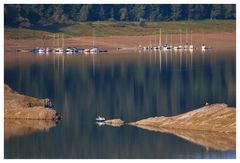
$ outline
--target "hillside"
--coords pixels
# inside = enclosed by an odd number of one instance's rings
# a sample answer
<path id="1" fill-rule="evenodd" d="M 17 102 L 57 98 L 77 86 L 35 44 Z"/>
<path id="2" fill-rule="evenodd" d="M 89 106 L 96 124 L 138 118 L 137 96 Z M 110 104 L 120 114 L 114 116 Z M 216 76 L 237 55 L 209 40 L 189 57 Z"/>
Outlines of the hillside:
<path id="1" fill-rule="evenodd" d="M 36 38 L 47 39 L 45 40 L 53 39 L 55 33 L 56 38 L 58 34 L 64 34 L 65 38 L 73 37 L 86 36 L 93 36 L 93 28 L 96 37 L 105 36 L 135 36 L 154 35 L 159 34 L 159 29 L 162 28 L 162 35 L 169 34 L 178 34 L 181 32 L 184 36 L 186 32 L 186 29 L 188 34 L 190 34 L 192 30 L 192 34 L 199 33 L 201 34 L 218 33 L 226 32 L 231 33 L 236 32 L 236 20 L 201 20 L 197 21 L 176 21 L 166 22 L 162 21 L 156 22 L 146 22 L 144 27 L 140 26 L 138 22 L 117 22 L 105 21 L 85 22 L 81 22 L 63 26 L 61 25 L 53 25 L 44 27 L 32 28 L 22 28 L 4 27 L 4 39 L 17 39 Z"/>
<path id="2" fill-rule="evenodd" d="M 235 133 L 236 131 L 236 109 L 234 108 L 227 107 L 227 105 L 225 104 L 215 104 L 213 105 L 205 106 L 201 108 L 182 114 L 176 116 L 168 117 L 161 116 L 159 117 L 153 117 L 134 122 L 129 124 L 132 125 L 143 128 L 152 127 L 162 129 L 160 128 L 165 128 L 190 130 L 207 131 L 220 132 L 231 133 Z"/>

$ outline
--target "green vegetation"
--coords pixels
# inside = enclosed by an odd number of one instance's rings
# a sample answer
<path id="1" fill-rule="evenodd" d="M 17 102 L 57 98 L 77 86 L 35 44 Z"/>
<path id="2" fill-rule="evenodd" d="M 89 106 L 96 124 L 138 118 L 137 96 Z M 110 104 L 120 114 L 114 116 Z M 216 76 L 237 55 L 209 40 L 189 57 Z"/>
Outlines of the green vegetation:
<path id="1" fill-rule="evenodd" d="M 5 26 L 18 27 L 32 27 L 47 26 L 55 24 L 67 25 L 78 22 L 97 21 L 139 21 L 143 19 L 148 22 L 163 21 L 197 20 L 212 19 L 236 19 L 236 4 L 4 4 L 4 22 Z"/>
<path id="2" fill-rule="evenodd" d="M 53 33 L 43 31 L 39 30 L 35 30 L 23 28 L 5 28 L 4 31 L 4 38 L 7 39 L 18 39 L 35 38 L 41 38 L 52 35 Z"/>
<path id="3" fill-rule="evenodd" d="M 236 20 L 202 20 L 200 21 L 182 21 L 160 22 L 145 22 L 144 27 L 140 26 L 138 22 L 119 22 L 105 21 L 85 22 L 75 23 L 71 25 L 66 26 L 60 25 L 55 25 L 42 28 L 35 29 L 17 28 L 13 28 L 5 27 L 4 31 L 6 39 L 13 38 L 11 39 L 34 38 L 38 38 L 49 37 L 56 33 L 64 33 L 66 37 L 83 36 L 92 36 L 93 30 L 95 28 L 95 35 L 98 36 L 124 35 L 134 36 L 141 35 L 153 35 L 159 32 L 159 28 L 161 28 L 163 33 L 167 32 L 168 33 L 179 33 L 179 30 L 181 30 L 183 34 L 187 28 L 189 34 L 191 29 L 194 33 L 208 33 L 231 32 L 235 32 L 236 28 Z"/>

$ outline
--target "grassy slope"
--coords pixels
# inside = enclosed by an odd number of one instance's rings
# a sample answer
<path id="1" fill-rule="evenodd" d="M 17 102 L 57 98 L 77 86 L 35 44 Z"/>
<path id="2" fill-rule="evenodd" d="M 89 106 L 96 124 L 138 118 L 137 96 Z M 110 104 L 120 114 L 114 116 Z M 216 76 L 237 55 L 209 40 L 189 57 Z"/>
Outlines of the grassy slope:
<path id="1" fill-rule="evenodd" d="M 99 22 L 101 21 L 95 22 L 76 23 L 68 26 L 57 26 L 57 25 L 49 27 L 41 28 L 37 30 L 30 29 L 4 28 L 5 38 L 11 38 L 15 39 L 20 38 L 40 38 L 48 36 L 49 37 L 54 33 L 63 33 L 67 36 L 92 36 L 92 29 L 95 28 L 95 32 L 96 36 L 124 35 L 146 35 L 155 34 L 159 32 L 159 28 L 162 28 L 162 33 L 179 33 L 180 28 L 184 34 L 186 29 L 188 29 L 188 33 L 191 29 L 195 33 L 199 33 L 203 32 L 205 33 L 228 32 L 236 32 L 236 20 L 203 20 L 201 21 L 187 21 L 165 22 L 147 22 L 144 27 L 140 27 L 138 22 Z"/>

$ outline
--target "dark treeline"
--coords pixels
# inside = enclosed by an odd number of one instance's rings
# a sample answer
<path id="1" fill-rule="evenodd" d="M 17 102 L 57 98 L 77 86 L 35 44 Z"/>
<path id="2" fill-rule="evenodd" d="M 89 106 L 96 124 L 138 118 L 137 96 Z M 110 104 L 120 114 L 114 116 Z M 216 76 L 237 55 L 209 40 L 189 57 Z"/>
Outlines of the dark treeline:
<path id="1" fill-rule="evenodd" d="M 236 19 L 236 4 L 78 4 L 80 5 L 74 4 L 29 4 L 4 4 L 4 20 L 5 26 L 22 27 L 28 27 L 36 25 L 40 25 L 63 24 L 69 24 L 80 21 L 80 22 L 93 21 L 161 21 L 190 20 L 213 19 Z"/>

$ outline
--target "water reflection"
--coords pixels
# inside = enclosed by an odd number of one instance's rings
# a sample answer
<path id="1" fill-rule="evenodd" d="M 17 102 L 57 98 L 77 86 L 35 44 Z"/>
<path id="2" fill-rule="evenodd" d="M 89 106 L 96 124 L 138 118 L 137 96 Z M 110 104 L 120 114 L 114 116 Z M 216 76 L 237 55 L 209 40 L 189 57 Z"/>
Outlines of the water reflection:
<path id="1" fill-rule="evenodd" d="M 24 136 L 35 133 L 40 132 L 48 132 L 50 128 L 52 128 L 56 126 L 56 122 L 55 121 L 39 120 L 29 120 L 11 119 L 4 119 L 4 140 L 8 140 L 10 138 L 14 136 Z"/>
<path id="2" fill-rule="evenodd" d="M 18 55 L 10 54 L 5 56 L 4 82 L 17 91 L 32 96 L 40 98 L 49 97 L 53 102 L 58 112 L 62 113 L 64 118 L 60 124 L 47 133 L 40 132 L 32 135 L 11 138 L 5 141 L 4 149 L 6 158 L 123 158 L 234 158 L 236 151 L 231 151 L 224 152 L 212 150 L 206 151 L 206 149 L 170 134 L 150 132 L 128 126 L 115 127 L 105 126 L 98 127 L 95 123 L 96 116 L 100 114 L 108 119 L 119 118 L 127 122 L 135 121 L 149 117 L 158 116 L 173 116 L 199 107 L 206 103 L 225 103 L 231 106 L 236 106 L 236 68 L 235 51 L 207 51 L 203 54 L 199 51 L 160 52 L 156 51 L 150 54 L 145 52 L 140 53 L 136 52 L 115 53 L 100 55 L 61 55 L 33 56 L 29 54 Z M 31 151 L 33 144 L 40 147 Z M 60 141 L 62 148 L 58 148 Z"/>
<path id="3" fill-rule="evenodd" d="M 172 128 L 160 128 L 152 126 L 140 126 L 140 128 L 146 129 L 152 131 L 164 133 L 168 133 L 173 134 L 184 139 L 194 143 L 202 146 L 209 150 L 209 148 L 222 151 L 236 150 L 236 133 L 226 133 L 220 132 L 222 133 L 216 132 L 202 131 L 192 130 L 170 129 Z"/>

